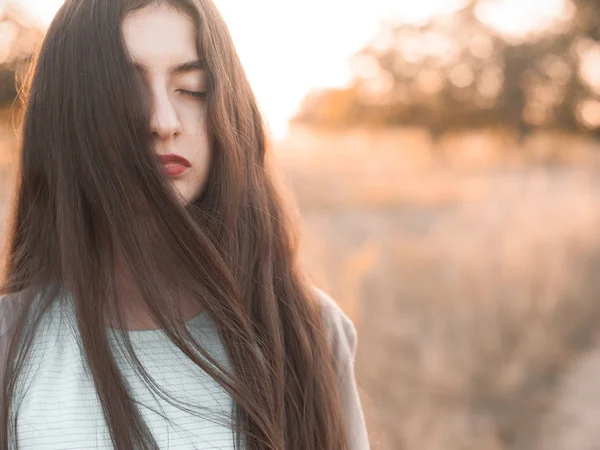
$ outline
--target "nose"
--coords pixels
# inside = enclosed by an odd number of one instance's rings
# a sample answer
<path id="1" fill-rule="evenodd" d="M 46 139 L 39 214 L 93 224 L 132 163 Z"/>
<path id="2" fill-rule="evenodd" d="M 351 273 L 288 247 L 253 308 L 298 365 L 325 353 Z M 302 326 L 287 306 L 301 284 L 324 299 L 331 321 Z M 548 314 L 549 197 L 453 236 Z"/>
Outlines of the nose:
<path id="1" fill-rule="evenodd" d="M 153 111 L 151 121 L 151 128 L 152 134 L 162 140 L 168 139 L 177 135 L 181 132 L 181 124 L 177 113 L 166 91 L 162 90 L 154 93 Z"/>

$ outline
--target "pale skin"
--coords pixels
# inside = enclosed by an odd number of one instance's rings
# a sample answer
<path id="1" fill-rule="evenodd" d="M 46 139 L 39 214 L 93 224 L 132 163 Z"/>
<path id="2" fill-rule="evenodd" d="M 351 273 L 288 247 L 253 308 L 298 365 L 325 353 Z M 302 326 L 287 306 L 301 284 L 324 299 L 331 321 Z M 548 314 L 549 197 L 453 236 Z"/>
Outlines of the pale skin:
<path id="1" fill-rule="evenodd" d="M 126 47 L 137 69 L 142 75 L 152 97 L 151 129 L 154 139 L 154 150 L 158 156 L 173 153 L 188 159 L 192 166 L 176 177 L 168 177 L 179 197 L 180 202 L 185 206 L 204 190 L 210 164 L 210 151 L 206 128 L 205 95 L 207 88 L 207 74 L 199 64 L 194 25 L 190 18 L 175 9 L 162 4 L 152 4 L 144 8 L 128 14 L 123 20 L 122 31 Z M 125 321 L 128 330 L 145 330 L 158 328 L 143 307 L 136 307 L 135 294 L 127 286 L 123 270 L 116 269 L 119 291 L 127 294 L 128 301 Z M 192 303 L 181 305 L 185 321 L 200 313 L 200 308 Z"/>
<path id="2" fill-rule="evenodd" d="M 174 153 L 186 158 L 192 165 L 182 174 L 173 178 L 169 177 L 184 204 L 188 203 L 200 194 L 205 187 L 210 161 L 210 152 L 206 127 L 205 101 L 204 96 L 208 87 L 207 75 L 200 66 L 196 44 L 196 36 L 193 22 L 186 15 L 164 4 L 152 4 L 144 8 L 133 12 L 125 17 L 122 26 L 124 41 L 134 63 L 142 75 L 151 93 L 153 109 L 151 123 L 151 129 L 155 139 L 155 152 L 159 155 Z"/>

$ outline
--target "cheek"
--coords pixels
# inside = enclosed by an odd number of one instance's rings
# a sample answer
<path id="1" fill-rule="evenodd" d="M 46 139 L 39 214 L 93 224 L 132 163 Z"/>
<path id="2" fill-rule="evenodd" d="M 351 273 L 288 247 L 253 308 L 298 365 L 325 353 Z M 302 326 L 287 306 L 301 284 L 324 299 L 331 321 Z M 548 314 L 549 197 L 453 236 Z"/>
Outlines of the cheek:
<path id="1" fill-rule="evenodd" d="M 175 181 L 175 189 L 185 198 L 187 202 L 201 195 L 205 191 L 207 183 L 210 166 L 210 158 L 208 154 L 204 152 L 194 156 L 193 169 L 186 178 Z"/>
<path id="2" fill-rule="evenodd" d="M 186 149 L 182 149 L 188 156 L 192 165 L 190 180 L 191 184 L 197 184 L 204 181 L 202 180 L 207 177 L 210 166 L 212 157 L 205 125 L 203 124 L 197 124 L 195 127 L 195 132 L 186 136 L 184 139 Z"/>
<path id="3" fill-rule="evenodd" d="M 183 128 L 185 134 L 201 136 L 206 134 L 206 123 L 205 108 L 200 105 L 193 105 L 181 105 L 178 112 Z"/>
<path id="4" fill-rule="evenodd" d="M 200 179 L 205 177 L 210 163 L 210 152 L 208 138 L 207 126 L 204 111 L 195 104 L 193 108 L 188 106 L 187 108 L 180 108 L 179 115 L 182 125 L 182 135 L 179 139 L 181 151 L 189 158 L 192 163 L 192 173 L 189 181 L 196 184 Z"/>

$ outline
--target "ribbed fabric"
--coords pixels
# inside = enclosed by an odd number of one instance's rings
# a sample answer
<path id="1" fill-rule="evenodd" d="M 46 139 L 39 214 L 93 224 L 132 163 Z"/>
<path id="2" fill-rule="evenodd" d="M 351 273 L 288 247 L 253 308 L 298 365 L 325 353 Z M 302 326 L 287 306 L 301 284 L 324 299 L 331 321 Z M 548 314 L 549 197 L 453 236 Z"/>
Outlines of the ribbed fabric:
<path id="1" fill-rule="evenodd" d="M 119 331 L 106 327 L 106 332 L 129 393 L 137 403 L 139 411 L 161 450 L 186 449 L 232 449 L 234 441 L 232 430 L 232 398 L 215 381 L 186 357 L 166 336 L 162 330 Z M 13 402 L 17 408 L 19 446 L 25 450 L 107 450 L 113 447 L 91 376 L 83 359 L 80 336 L 77 330 L 72 301 L 54 302 L 52 309 L 45 314 L 23 371 L 20 375 Z M 332 356 L 341 396 L 351 450 L 369 450 L 368 434 L 355 376 L 354 365 L 357 346 L 357 331 L 350 319 L 327 293 L 315 287 L 317 297 L 321 303 L 326 333 L 333 352 Z M 213 322 L 207 314 L 202 313 L 185 323 L 189 330 L 211 355 L 227 369 L 231 367 Z M 10 332 L 17 317 L 20 292 L 0 296 L 0 361 L 6 361 Z M 177 402 L 172 404 L 152 391 L 125 358 L 118 341 L 127 332 L 139 359 L 155 383 Z M 4 378 L 5 366 L 0 364 L 0 383 Z"/>
<path id="2" fill-rule="evenodd" d="M 19 447 L 23 449 L 65 450 L 112 449 L 113 447 L 91 376 L 83 362 L 79 336 L 75 333 L 74 318 L 65 313 L 65 308 L 55 307 L 45 319 L 24 372 L 27 376 L 20 379 L 18 399 L 22 398 L 18 425 Z M 161 449 L 233 449 L 233 439 L 231 424 L 232 398 L 213 379 L 192 362 L 159 330 L 128 331 L 129 335 L 138 357 L 153 380 L 174 399 L 192 404 L 182 406 L 193 411 L 186 412 L 155 394 L 124 356 L 117 344 L 121 331 L 106 327 L 107 336 L 115 352 L 115 356 L 130 393 L 137 402 L 141 414 Z M 185 323 L 195 338 L 220 362 L 230 367 L 215 328 L 207 314 L 202 313 Z M 215 422 L 218 417 L 229 422 L 229 426 Z M 201 413 L 201 418 L 191 413 Z"/>

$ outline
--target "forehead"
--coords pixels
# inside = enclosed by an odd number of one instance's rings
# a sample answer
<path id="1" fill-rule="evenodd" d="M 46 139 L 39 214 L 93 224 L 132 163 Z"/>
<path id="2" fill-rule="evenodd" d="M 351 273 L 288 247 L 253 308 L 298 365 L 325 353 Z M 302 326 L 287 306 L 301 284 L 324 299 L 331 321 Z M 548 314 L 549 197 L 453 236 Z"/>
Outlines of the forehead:
<path id="1" fill-rule="evenodd" d="M 122 26 L 122 31 L 125 44 L 134 62 L 149 68 L 158 70 L 176 65 L 182 62 L 197 59 L 196 34 L 193 22 L 188 16 L 172 7 L 161 4 L 153 3 L 146 7 L 127 14 L 124 18 Z"/>

